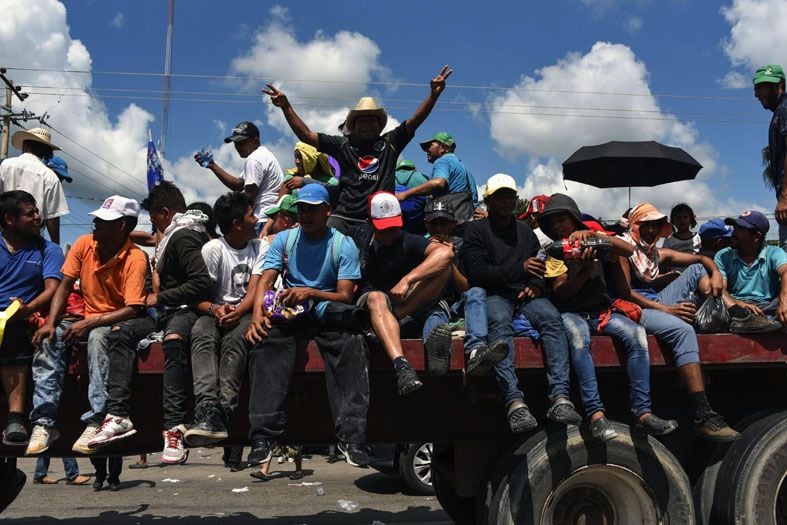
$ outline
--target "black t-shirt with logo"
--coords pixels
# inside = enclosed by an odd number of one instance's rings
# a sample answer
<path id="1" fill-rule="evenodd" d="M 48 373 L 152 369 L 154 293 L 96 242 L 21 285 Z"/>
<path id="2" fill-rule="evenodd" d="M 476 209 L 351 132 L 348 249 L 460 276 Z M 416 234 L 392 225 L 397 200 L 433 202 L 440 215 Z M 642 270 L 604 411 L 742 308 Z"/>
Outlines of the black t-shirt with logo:
<path id="1" fill-rule="evenodd" d="M 336 136 L 318 133 L 318 150 L 334 157 L 339 163 L 341 171 L 339 182 L 338 201 L 333 215 L 350 219 L 365 220 L 367 216 L 367 203 L 369 196 L 378 191 L 394 192 L 395 184 L 395 167 L 400 154 L 414 136 L 407 131 L 406 121 L 393 130 L 371 141 L 360 141 L 343 136 Z"/>
<path id="2" fill-rule="evenodd" d="M 390 245 L 385 246 L 369 236 L 361 253 L 361 269 L 363 282 L 359 293 L 375 290 L 387 292 L 392 288 L 407 274 L 423 262 L 426 257 L 426 251 L 431 242 L 427 238 L 402 231 L 400 237 Z"/>

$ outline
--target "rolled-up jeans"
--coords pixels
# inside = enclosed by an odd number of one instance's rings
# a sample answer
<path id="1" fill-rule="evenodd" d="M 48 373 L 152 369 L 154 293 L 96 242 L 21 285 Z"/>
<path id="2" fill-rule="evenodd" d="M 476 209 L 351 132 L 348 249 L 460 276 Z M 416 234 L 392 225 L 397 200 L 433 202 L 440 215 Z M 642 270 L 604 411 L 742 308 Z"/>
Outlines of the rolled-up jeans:
<path id="1" fill-rule="evenodd" d="M 79 468 L 76 459 L 73 457 L 63 457 L 62 461 L 67 480 L 72 481 L 79 476 Z M 50 465 L 50 457 L 38 457 L 36 464 L 34 475 L 34 480 L 38 481 L 47 476 Z"/>
<path id="2" fill-rule="evenodd" d="M 548 397 L 552 403 L 560 397 L 569 397 L 569 380 L 570 376 L 569 357 L 569 346 L 565 329 L 560 314 L 549 300 L 542 297 L 518 304 L 515 309 L 523 314 L 542 335 L 542 344 L 546 362 L 548 385 Z M 517 400 L 524 401 L 524 395 L 519 388 L 515 368 L 515 356 L 513 334 L 513 320 L 515 305 L 507 298 L 497 295 L 489 295 L 487 299 L 487 312 L 489 329 L 488 338 L 491 341 L 503 340 L 508 344 L 509 351 L 505 359 L 495 366 L 495 377 L 505 405 Z"/>
<path id="3" fill-rule="evenodd" d="M 65 331 L 74 322 L 69 320 L 63 320 L 56 327 L 56 335 L 54 340 L 45 339 L 40 348 L 36 348 L 32 358 L 33 402 L 30 417 L 31 424 L 47 427 L 54 427 L 57 419 L 67 365 L 67 346 L 62 336 Z"/>
<path id="4" fill-rule="evenodd" d="M 238 405 L 239 394 L 245 373 L 249 346 L 245 339 L 245 334 L 251 321 L 251 314 L 246 314 L 240 320 L 238 325 L 230 329 L 224 329 L 217 326 L 216 319 L 211 315 L 199 316 L 191 331 L 191 360 L 196 408 L 214 406 L 220 403 L 228 417 Z"/>
<path id="5" fill-rule="evenodd" d="M 450 306 L 451 317 L 457 318 L 464 315 L 465 323 L 464 351 L 467 355 L 475 348 L 488 343 L 488 330 L 486 293 L 484 289 L 479 287 L 473 287 L 462 293 L 461 299 Z M 438 325 L 451 322 L 447 311 L 438 306 L 431 310 L 424 323 L 423 330 L 423 342 L 425 343 L 432 330 Z"/>
<path id="6" fill-rule="evenodd" d="M 629 377 L 629 397 L 631 414 L 636 417 L 652 411 L 649 390 L 649 360 L 647 338 L 644 328 L 625 316 L 614 312 L 601 333 L 609 335 L 623 343 L 627 353 L 627 370 Z M 571 346 L 571 359 L 578 382 L 584 412 L 587 417 L 598 411 L 605 411 L 604 406 L 600 399 L 591 350 L 591 330 L 596 331 L 599 323 L 598 314 L 584 313 L 563 313 L 562 318 L 568 332 Z"/>

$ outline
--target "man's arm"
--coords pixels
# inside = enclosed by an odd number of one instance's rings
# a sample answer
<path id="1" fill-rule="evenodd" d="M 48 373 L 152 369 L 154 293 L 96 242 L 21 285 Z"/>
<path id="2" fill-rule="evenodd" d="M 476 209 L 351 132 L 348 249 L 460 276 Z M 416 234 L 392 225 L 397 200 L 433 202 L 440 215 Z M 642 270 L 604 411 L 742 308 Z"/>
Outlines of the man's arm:
<path id="1" fill-rule="evenodd" d="M 300 140 L 316 148 L 318 147 L 318 138 L 317 133 L 310 130 L 293 109 L 285 94 L 280 91 L 271 84 L 265 84 L 269 88 L 260 90 L 269 96 L 273 105 L 281 109 L 291 129 Z"/>
<path id="2" fill-rule="evenodd" d="M 446 245 L 435 243 L 430 243 L 426 250 L 426 256 L 423 261 L 410 272 L 401 279 L 400 283 L 407 283 L 408 287 L 429 278 L 439 274 L 446 270 L 453 261 L 453 252 L 452 248 Z"/>
<path id="3" fill-rule="evenodd" d="M 721 295 L 724 288 L 723 277 L 716 263 L 710 258 L 706 256 L 686 253 L 670 249 L 661 248 L 659 251 L 659 257 L 661 261 L 669 265 L 684 267 L 697 263 L 702 264 L 710 276 L 711 290 L 712 295 L 717 297 Z"/>
<path id="4" fill-rule="evenodd" d="M 240 191 L 244 190 L 243 180 L 230 174 L 212 160 L 211 160 L 207 167 L 211 171 L 215 174 L 220 181 L 228 188 L 233 191 Z M 200 155 L 196 154 L 194 158 L 197 163 L 200 164 Z"/>
<path id="5" fill-rule="evenodd" d="M 787 222 L 787 136 L 784 137 L 785 157 L 783 160 L 784 164 L 783 182 L 781 193 L 778 197 L 777 204 L 775 211 L 775 217 L 778 223 L 783 223 Z"/>
<path id="6" fill-rule="evenodd" d="M 269 269 L 263 271 L 253 298 L 253 309 L 252 320 L 246 334 L 246 340 L 253 344 L 259 343 L 263 338 L 267 336 L 267 331 L 271 326 L 270 321 L 264 314 L 263 302 L 264 302 L 265 293 L 272 288 L 280 272 L 275 269 Z"/>
<path id="7" fill-rule="evenodd" d="M 46 225 L 47 231 L 51 241 L 55 244 L 60 244 L 60 217 L 53 217 L 55 218 L 46 219 Z"/>
<path id="8" fill-rule="evenodd" d="M 777 269 L 780 280 L 780 286 L 779 303 L 777 309 L 777 318 L 782 324 L 787 325 L 787 264 L 783 264 Z"/>
<path id="9" fill-rule="evenodd" d="M 454 72 L 446 65 L 441 70 L 439 74 L 430 81 L 430 92 L 411 117 L 406 121 L 407 131 L 412 136 L 420 125 L 424 122 L 434 107 L 440 95 L 445 88 L 446 79 Z"/>
<path id="10" fill-rule="evenodd" d="M 448 184 L 445 178 L 436 178 L 404 191 L 395 195 L 399 201 L 403 201 L 408 198 L 421 195 L 433 195 L 447 188 Z"/>
<path id="11" fill-rule="evenodd" d="M 32 339 L 34 345 L 38 346 L 46 339 L 53 340 L 56 334 L 56 325 L 61 319 L 66 308 L 68 295 L 73 292 L 74 286 L 76 279 L 65 275 L 62 280 L 58 285 L 50 303 L 49 313 L 45 323 L 42 327 L 35 332 Z"/>
<path id="12" fill-rule="evenodd" d="M 630 286 L 631 281 L 630 272 L 630 264 L 627 258 L 620 257 L 619 261 L 627 284 L 630 290 L 630 300 L 641 307 L 653 309 L 674 315 L 689 323 L 693 323 L 693 318 L 696 311 L 696 306 L 692 303 L 684 302 L 668 306 L 648 298 L 639 293 Z"/>
<path id="13" fill-rule="evenodd" d="M 540 290 L 544 291 L 545 283 L 543 279 L 529 273 L 525 269 L 524 262 L 514 261 L 498 266 L 492 266 L 488 249 L 484 240 L 484 232 L 477 231 L 481 229 L 476 227 L 474 222 L 470 222 L 465 231 L 462 255 L 465 271 L 471 285 L 481 287 L 485 289 L 497 289 L 516 284 L 522 283 L 526 286 L 532 284 Z M 535 255 L 536 251 L 527 255 Z M 531 231 L 531 235 L 536 236 Z M 534 244 L 538 244 L 536 239 Z"/>
<path id="14" fill-rule="evenodd" d="M 176 306 L 186 304 L 194 304 L 208 295 L 213 286 L 201 253 L 202 243 L 198 235 L 188 232 L 182 234 L 176 232 L 177 237 L 170 240 L 169 250 L 175 250 L 178 258 L 186 276 L 185 281 L 178 286 L 158 293 L 156 304 Z M 152 303 L 147 306 L 154 306 Z"/>

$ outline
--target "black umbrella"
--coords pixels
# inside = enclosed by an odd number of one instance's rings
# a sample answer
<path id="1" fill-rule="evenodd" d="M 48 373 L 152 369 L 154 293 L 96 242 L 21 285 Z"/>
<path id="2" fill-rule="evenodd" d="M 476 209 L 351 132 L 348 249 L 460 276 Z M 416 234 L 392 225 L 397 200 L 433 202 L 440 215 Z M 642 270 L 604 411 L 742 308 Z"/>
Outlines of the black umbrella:
<path id="1" fill-rule="evenodd" d="M 695 159 L 681 148 L 666 146 L 654 141 L 632 142 L 612 141 L 604 144 L 582 147 L 562 163 L 564 179 L 578 182 L 602 188 L 629 187 L 629 205 L 631 187 L 649 187 L 679 181 L 693 179 L 702 167 Z"/>

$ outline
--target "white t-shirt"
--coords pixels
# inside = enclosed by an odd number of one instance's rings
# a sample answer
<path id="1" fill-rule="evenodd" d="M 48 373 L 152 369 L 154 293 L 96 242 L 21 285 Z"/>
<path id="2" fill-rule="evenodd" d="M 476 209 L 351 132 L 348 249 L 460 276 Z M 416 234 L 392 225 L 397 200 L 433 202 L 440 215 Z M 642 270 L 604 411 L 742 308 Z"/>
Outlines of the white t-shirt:
<path id="1" fill-rule="evenodd" d="M 254 209 L 254 215 L 261 221 L 265 221 L 268 217 L 264 214 L 265 210 L 275 205 L 278 199 L 278 191 L 283 182 L 283 173 L 278 162 L 272 153 L 265 147 L 261 145 L 246 158 L 244 169 L 239 178 L 243 181 L 244 187 L 250 185 L 256 185 L 258 189 Z"/>
<path id="2" fill-rule="evenodd" d="M 533 231 L 537 237 L 538 240 L 541 247 L 545 247 L 553 242 L 551 238 L 550 238 L 539 228 L 534 228 Z"/>
<path id="3" fill-rule="evenodd" d="M 268 240 L 253 239 L 241 250 L 234 249 L 222 237 L 210 241 L 203 246 L 202 253 L 209 275 L 215 284 L 209 300 L 216 304 L 227 304 L 238 305 L 246 295 L 251 275 L 261 275 L 264 262 L 269 246 Z"/>
<path id="4" fill-rule="evenodd" d="M 688 239 L 681 239 L 674 236 L 674 235 L 664 240 L 662 247 L 685 253 L 694 254 L 698 254 L 702 243 L 700 234 L 696 233 Z"/>
<path id="5" fill-rule="evenodd" d="M 20 190 L 30 193 L 35 199 L 43 220 L 59 217 L 68 214 L 69 210 L 63 189 L 58 176 L 37 157 L 30 153 L 22 153 L 19 157 L 5 159 L 0 166 L 0 192 Z"/>

